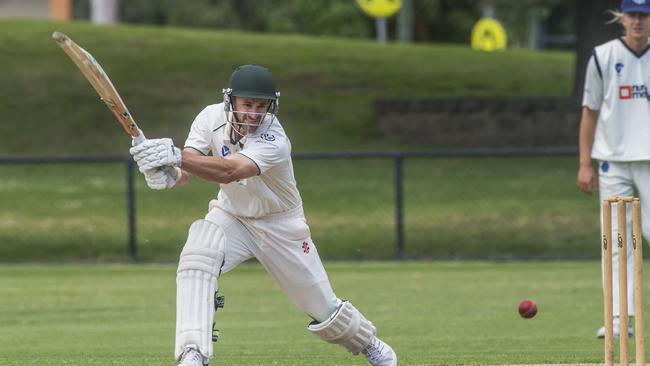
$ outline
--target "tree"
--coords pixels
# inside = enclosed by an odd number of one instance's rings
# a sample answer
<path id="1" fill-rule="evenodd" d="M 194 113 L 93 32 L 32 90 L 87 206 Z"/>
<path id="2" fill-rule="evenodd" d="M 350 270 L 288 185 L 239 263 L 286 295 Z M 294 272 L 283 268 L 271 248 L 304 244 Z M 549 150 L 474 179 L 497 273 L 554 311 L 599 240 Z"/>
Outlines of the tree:
<path id="1" fill-rule="evenodd" d="M 92 22 L 98 24 L 112 24 L 117 22 L 118 18 L 118 12 L 119 0 L 91 0 L 90 5 L 90 14 Z"/>
<path id="2" fill-rule="evenodd" d="M 622 35 L 622 27 L 618 24 L 606 24 L 613 17 L 606 11 L 618 9 L 621 0 L 576 0 L 576 53 L 575 74 L 572 95 L 576 97 L 581 97 L 583 91 L 585 76 L 585 71 L 588 60 L 594 47 L 607 41 Z"/>

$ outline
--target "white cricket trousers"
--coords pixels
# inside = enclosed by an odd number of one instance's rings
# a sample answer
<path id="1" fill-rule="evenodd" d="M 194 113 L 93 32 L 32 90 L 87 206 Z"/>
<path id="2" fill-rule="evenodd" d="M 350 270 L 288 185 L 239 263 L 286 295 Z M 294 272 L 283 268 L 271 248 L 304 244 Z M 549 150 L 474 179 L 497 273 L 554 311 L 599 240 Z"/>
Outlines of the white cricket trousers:
<path id="1" fill-rule="evenodd" d="M 599 165 L 599 187 L 601 207 L 601 238 L 603 233 L 602 210 L 602 200 L 612 197 L 638 196 L 641 201 L 642 230 L 643 236 L 647 239 L 650 233 L 650 161 L 626 162 L 609 162 L 601 161 Z M 627 254 L 628 258 L 627 267 L 628 278 L 627 282 L 628 312 L 630 316 L 634 315 L 633 291 L 634 287 L 633 264 L 633 249 L 631 244 L 632 234 L 631 204 L 628 204 L 626 216 L 627 222 Z M 613 299 L 613 310 L 614 316 L 620 315 L 618 271 L 618 245 L 612 245 Z M 618 225 L 616 204 L 612 204 L 612 241 L 615 242 L 618 234 Z M 602 245 L 601 247 L 601 259 L 602 257 Z M 604 270 L 603 272 L 603 284 L 604 282 Z M 602 259 L 600 263 L 604 266 Z"/>
<path id="2" fill-rule="evenodd" d="M 212 201 L 210 210 L 205 219 L 223 228 L 226 240 L 224 265 L 221 273 L 227 273 L 246 260 L 255 257 L 297 307 L 319 323 L 327 320 L 337 309 L 340 303 L 332 289 L 327 275 L 313 241 L 301 207 L 282 213 L 268 216 L 261 219 L 253 219 L 236 217 L 215 206 L 216 201 Z"/>

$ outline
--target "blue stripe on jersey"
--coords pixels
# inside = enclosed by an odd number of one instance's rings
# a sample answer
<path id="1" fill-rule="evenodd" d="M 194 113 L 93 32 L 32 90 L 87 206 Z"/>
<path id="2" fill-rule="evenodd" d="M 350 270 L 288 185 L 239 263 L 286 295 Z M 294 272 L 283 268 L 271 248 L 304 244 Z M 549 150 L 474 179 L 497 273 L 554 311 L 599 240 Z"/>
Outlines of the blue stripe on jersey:
<path id="1" fill-rule="evenodd" d="M 640 53 L 639 57 L 641 57 L 647 53 L 650 48 L 650 44 Z"/>
<path id="2" fill-rule="evenodd" d="M 602 80 L 603 74 L 602 76 L 602 71 L 600 66 L 596 52 L 596 48 L 592 49 L 592 55 L 594 59 L 597 70 L 600 77 Z"/>
<path id="3" fill-rule="evenodd" d="M 650 48 L 650 44 L 643 50 L 639 53 L 638 53 L 633 50 L 624 42 L 623 38 L 619 38 L 619 40 L 628 51 L 629 51 L 638 58 L 640 58 L 642 57 L 647 53 Z"/>

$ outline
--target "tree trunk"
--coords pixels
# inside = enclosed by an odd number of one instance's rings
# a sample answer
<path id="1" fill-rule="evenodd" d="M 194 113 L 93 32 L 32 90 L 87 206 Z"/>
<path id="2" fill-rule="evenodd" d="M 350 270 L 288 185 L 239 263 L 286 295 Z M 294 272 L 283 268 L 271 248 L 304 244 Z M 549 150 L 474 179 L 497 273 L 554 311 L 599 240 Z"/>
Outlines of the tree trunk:
<path id="1" fill-rule="evenodd" d="M 414 14 L 413 13 L 414 7 L 413 0 L 402 0 L 402 6 L 397 16 L 397 37 L 399 41 L 409 43 L 413 41 Z"/>
<path id="2" fill-rule="evenodd" d="M 614 38 L 622 36 L 622 28 L 620 24 L 605 24 L 613 17 L 606 10 L 619 10 L 620 0 L 576 0 L 576 57 L 574 83 L 572 95 L 581 99 L 584 86 L 585 74 L 586 66 L 592 51 L 595 46 L 606 42 Z"/>
<path id="3" fill-rule="evenodd" d="M 91 17 L 91 21 L 96 24 L 112 24 L 117 22 L 118 18 L 118 10 L 119 0 L 91 0 L 90 5 Z"/>

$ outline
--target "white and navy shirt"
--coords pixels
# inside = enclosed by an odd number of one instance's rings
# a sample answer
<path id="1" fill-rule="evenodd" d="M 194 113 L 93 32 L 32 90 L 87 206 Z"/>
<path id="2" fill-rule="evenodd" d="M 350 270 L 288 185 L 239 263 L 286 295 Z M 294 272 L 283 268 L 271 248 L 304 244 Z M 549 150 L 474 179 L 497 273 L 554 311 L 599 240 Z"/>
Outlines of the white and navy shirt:
<path id="1" fill-rule="evenodd" d="M 213 155 L 228 158 L 234 154 L 241 154 L 249 158 L 258 166 L 260 174 L 249 178 L 227 184 L 220 184 L 216 206 L 236 216 L 251 218 L 261 218 L 268 215 L 288 211 L 302 206 L 301 198 L 296 186 L 291 157 L 291 144 L 278 119 L 267 115 L 255 132 L 249 134 L 238 143 L 232 145 L 230 137 L 231 128 L 227 121 L 223 103 L 208 106 L 199 113 L 193 122 L 184 148 L 192 148 L 204 155 Z"/>
<path id="2" fill-rule="evenodd" d="M 605 161 L 633 161 L 650 160 L 650 94 L 648 88 L 650 84 L 650 46 L 639 54 L 635 53 L 620 39 L 615 39 L 595 48 L 587 66 L 583 100 L 582 105 L 599 112 L 594 143 L 592 151 L 592 158 Z"/>

